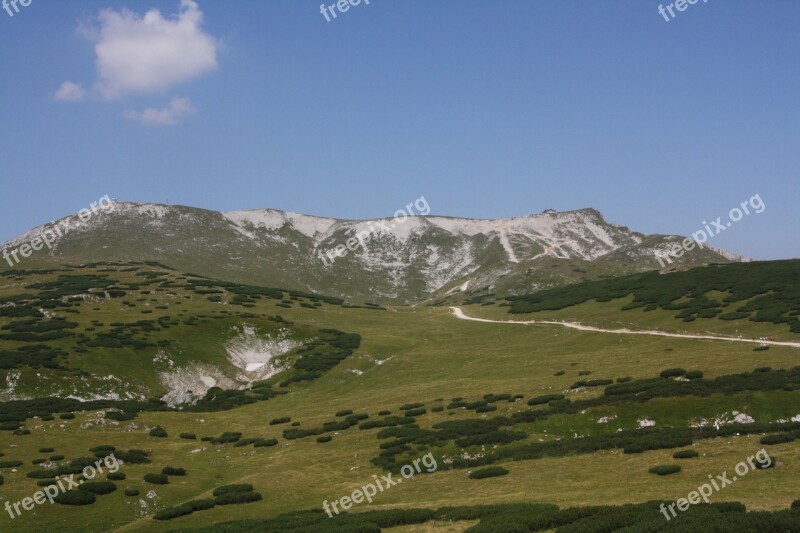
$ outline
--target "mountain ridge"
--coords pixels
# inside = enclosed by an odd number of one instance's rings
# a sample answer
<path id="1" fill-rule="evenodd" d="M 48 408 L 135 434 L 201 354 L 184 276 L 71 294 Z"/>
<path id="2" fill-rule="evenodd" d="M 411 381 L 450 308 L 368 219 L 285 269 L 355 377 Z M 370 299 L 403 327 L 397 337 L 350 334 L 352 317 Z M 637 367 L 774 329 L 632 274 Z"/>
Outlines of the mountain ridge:
<path id="1" fill-rule="evenodd" d="M 514 294 L 593 278 L 659 268 L 655 253 L 663 253 L 684 237 L 673 235 L 647 235 L 610 222 L 594 207 L 567 211 L 547 210 L 541 213 L 496 219 L 476 219 L 425 214 L 357 220 L 322 217 L 270 208 L 220 212 L 187 206 L 114 201 L 112 210 L 98 214 L 54 242 L 52 250 L 39 251 L 36 259 L 58 262 L 154 260 L 188 271 L 248 283 L 276 285 L 383 303 L 414 303 L 476 288 Z M 708 247 L 688 254 L 668 266 L 698 265 L 729 261 L 737 256 Z M 2 246 L 8 248 L 21 245 L 69 217 L 65 217 L 15 237 Z M 545 262 L 550 264 L 548 272 L 539 272 Z"/>

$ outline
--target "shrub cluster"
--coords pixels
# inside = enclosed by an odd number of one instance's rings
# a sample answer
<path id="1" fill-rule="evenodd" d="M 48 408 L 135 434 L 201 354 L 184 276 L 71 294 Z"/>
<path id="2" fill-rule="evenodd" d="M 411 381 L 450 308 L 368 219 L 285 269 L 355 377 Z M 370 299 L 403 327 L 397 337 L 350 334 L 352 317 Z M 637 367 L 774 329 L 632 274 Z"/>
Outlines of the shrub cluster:
<path id="1" fill-rule="evenodd" d="M 165 429 L 159 426 L 156 427 L 150 430 L 149 435 L 149 436 L 153 437 L 162 438 L 166 438 L 168 435 Z"/>
<path id="2" fill-rule="evenodd" d="M 147 464 L 151 462 L 149 458 L 150 453 L 146 451 L 136 449 L 132 449 L 127 451 L 119 451 L 115 452 L 115 457 L 124 463 L 137 464 Z"/>
<path id="3" fill-rule="evenodd" d="M 661 476 L 670 475 L 681 471 L 681 466 L 674 464 L 670 465 L 660 465 L 649 468 L 649 473 L 654 474 Z"/>
<path id="4" fill-rule="evenodd" d="M 148 473 L 144 477 L 144 481 L 151 484 L 164 485 L 169 483 L 168 476 L 163 474 Z"/>
<path id="5" fill-rule="evenodd" d="M 767 445 L 771 445 L 792 442 L 797 439 L 800 435 L 800 430 L 795 432 L 785 433 L 772 434 L 764 436 L 760 441 L 761 444 Z"/>
<path id="6" fill-rule="evenodd" d="M 469 477 L 471 479 L 481 479 L 506 475 L 510 472 L 506 469 L 498 466 L 493 466 L 481 469 L 470 472 Z"/>
<path id="7" fill-rule="evenodd" d="M 200 511 L 213 508 L 216 504 L 215 500 L 209 499 L 205 499 L 203 500 L 195 500 L 173 507 L 162 510 L 156 513 L 153 518 L 157 520 L 164 521 L 191 514 L 196 511 Z"/>
<path id="8" fill-rule="evenodd" d="M 596 379 L 594 380 L 581 380 L 574 383 L 570 388 L 575 389 L 583 387 L 594 387 L 610 385 L 615 381 L 611 379 Z"/>
<path id="9" fill-rule="evenodd" d="M 246 492 L 244 493 L 232 493 L 224 494 L 215 498 L 216 505 L 227 505 L 236 504 L 253 503 L 262 499 L 262 495 L 257 492 Z"/>
<path id="10" fill-rule="evenodd" d="M 682 450 L 674 453 L 672 458 L 679 459 L 683 459 L 694 458 L 699 457 L 699 453 L 695 450 L 690 449 L 686 450 Z"/>
<path id="11" fill-rule="evenodd" d="M 90 505 L 96 502 L 96 497 L 94 493 L 81 490 L 69 490 L 71 491 L 62 492 L 54 497 L 54 502 L 64 505 L 77 506 Z"/>
<path id="12" fill-rule="evenodd" d="M 535 397 L 529 399 L 527 403 L 530 407 L 531 406 L 546 404 L 552 401 L 562 400 L 566 397 L 562 394 L 549 394 Z"/>
<path id="13" fill-rule="evenodd" d="M 673 368 L 662 371 L 660 374 L 660 377 L 663 378 L 680 377 L 686 374 L 686 370 L 679 368 Z"/>
<path id="14" fill-rule="evenodd" d="M 225 505 L 247 503 L 258 501 L 262 499 L 262 495 L 258 492 L 254 492 L 252 484 L 237 484 L 219 487 L 213 491 L 216 505 Z"/>
<path id="15" fill-rule="evenodd" d="M 96 495 L 102 495 L 109 494 L 117 490 L 117 486 L 113 482 L 109 481 L 100 481 L 96 482 L 84 482 L 79 488 L 79 490 L 86 491 Z"/>
<path id="16" fill-rule="evenodd" d="M 656 308 L 680 311 L 675 317 L 687 321 L 718 316 L 724 319 L 741 319 L 749 317 L 749 321 L 788 325 L 791 332 L 800 332 L 800 316 L 797 312 L 797 302 L 800 298 L 800 286 L 796 274 L 800 264 L 797 260 L 767 262 L 735 263 L 705 268 L 692 269 L 663 276 L 658 272 L 649 272 L 618 277 L 612 279 L 583 282 L 563 287 L 540 291 L 532 295 L 508 297 L 511 313 L 527 313 L 545 310 L 558 310 L 592 300 L 607 301 L 633 295 L 633 302 L 620 307 L 624 310 L 643 308 L 650 311 Z M 713 291 L 728 293 L 720 302 L 705 295 Z M 724 306 L 728 312 L 721 316 Z"/>

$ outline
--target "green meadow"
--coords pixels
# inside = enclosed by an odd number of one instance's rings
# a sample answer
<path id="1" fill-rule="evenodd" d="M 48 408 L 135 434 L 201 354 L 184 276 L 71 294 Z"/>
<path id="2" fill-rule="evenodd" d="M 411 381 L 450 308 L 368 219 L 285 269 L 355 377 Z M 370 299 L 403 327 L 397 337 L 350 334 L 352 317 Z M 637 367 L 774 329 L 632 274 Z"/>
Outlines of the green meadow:
<path id="1" fill-rule="evenodd" d="M 382 307 L 285 291 L 227 284 L 149 264 L 97 265 L 50 271 L 6 272 L 0 280 L 0 324 L 4 383 L 3 426 L 0 437 L 1 504 L 19 502 L 41 489 L 31 472 L 58 469 L 106 444 L 116 452 L 144 451 L 146 463 L 124 462 L 115 490 L 84 506 L 44 503 L 12 519 L 6 511 L 0 517 L 4 529 L 54 531 L 156 531 L 216 527 L 218 531 L 260 530 L 254 526 L 219 526 L 225 522 L 269 519 L 295 511 L 315 510 L 429 452 L 437 459 L 436 472 L 417 475 L 350 509 L 350 513 L 531 503 L 556 505 L 562 509 L 679 500 L 715 475 L 727 471 L 764 448 L 775 461 L 771 468 L 751 472 L 713 496 L 713 503 L 740 502 L 750 511 L 784 511 L 798 498 L 800 424 L 789 421 L 800 414 L 799 348 L 775 346 L 757 351 L 752 344 L 576 331 L 559 326 L 482 323 L 456 319 L 446 306 Z M 468 315 L 503 320 L 566 320 L 601 326 L 706 334 L 751 336 L 794 341 L 800 338 L 784 324 L 705 318 L 686 323 L 667 310 L 620 309 L 632 296 L 609 302 L 590 301 L 558 310 L 511 315 L 503 298 L 460 306 Z M 211 388 L 193 408 L 146 401 L 168 393 L 156 355 L 167 354 L 174 369 L 200 362 L 236 379 L 224 348 L 243 324 L 264 336 L 287 335 L 297 346 L 280 356 L 283 372 L 243 385 L 237 395 Z M 260 500 L 217 505 L 165 520 L 153 516 L 196 500 L 215 500 L 214 489 L 233 484 L 251 484 Z M 451 519 L 439 518 L 381 528 L 397 532 L 491 530 L 489 518 Z M 107 386 L 109 373 L 120 381 L 115 387 L 131 396 L 99 400 L 92 395 Z M 168 476 L 168 484 L 149 484 L 144 478 L 167 467 L 184 468 L 186 476 Z M 507 475 L 471 480 L 469 473 L 489 465 L 503 466 Z M 72 396 L 96 402 L 76 406 L 60 401 L 37 404 L 33 397 Z M 681 472 L 663 477 L 648 472 L 653 466 L 678 463 Z M 554 394 L 564 398 L 530 406 L 529 399 Z M 26 364 L 18 354 L 41 354 L 40 364 Z M 673 459 L 674 452 L 695 449 L 697 458 Z M 766 435 L 780 435 L 786 442 L 761 444 Z M 73 325 L 67 328 L 43 326 L 61 318 Z M 343 525 L 341 531 L 368 531 L 371 526 Z M 734 424 L 735 412 L 751 418 L 753 422 Z M 715 434 L 714 418 L 730 429 Z M 671 377 L 660 377 L 662 370 L 683 369 Z M 155 427 L 163 428 L 167 436 L 151 436 Z M 665 522 L 656 509 L 649 517 Z"/>

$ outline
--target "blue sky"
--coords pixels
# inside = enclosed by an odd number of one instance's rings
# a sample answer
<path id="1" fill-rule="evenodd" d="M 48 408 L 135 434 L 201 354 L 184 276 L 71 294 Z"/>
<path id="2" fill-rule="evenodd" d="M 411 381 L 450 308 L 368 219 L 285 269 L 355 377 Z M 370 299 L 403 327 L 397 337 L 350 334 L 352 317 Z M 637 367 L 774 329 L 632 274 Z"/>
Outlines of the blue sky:
<path id="1" fill-rule="evenodd" d="M 800 3 L 789 0 L 699 0 L 667 23 L 658 12 L 659 1 L 370 0 L 326 23 L 318 0 L 220 1 L 111 0 L 70 1 L 34 0 L 12 17 L 0 10 L 0 172 L 3 182 L 0 241 L 55 218 L 77 211 L 106 194 L 122 200 L 170 203 L 222 210 L 270 207 L 344 219 L 387 216 L 424 194 L 434 214 L 486 219 L 595 206 L 608 220 L 648 233 L 690 234 L 757 193 L 766 210 L 746 217 L 710 242 L 759 259 L 799 257 L 800 149 Z M 142 17 L 152 8 L 149 20 L 164 31 L 152 48 Z M 148 44 L 131 50 L 129 41 Z"/>

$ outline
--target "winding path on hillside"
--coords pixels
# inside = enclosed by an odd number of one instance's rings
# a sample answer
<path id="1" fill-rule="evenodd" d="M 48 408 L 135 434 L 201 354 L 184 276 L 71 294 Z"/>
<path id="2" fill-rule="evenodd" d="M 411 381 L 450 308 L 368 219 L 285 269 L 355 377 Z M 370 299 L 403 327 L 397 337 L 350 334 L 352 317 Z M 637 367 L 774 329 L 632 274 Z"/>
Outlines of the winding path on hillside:
<path id="1" fill-rule="evenodd" d="M 460 307 L 450 307 L 457 319 L 488 323 L 527 325 L 535 324 L 555 325 L 578 330 L 605 333 L 631 335 L 643 335 L 704 340 L 714 340 L 749 343 L 753 344 L 782 346 L 800 348 L 800 342 L 791 342 L 750 339 L 721 336 L 671 333 L 655 330 L 631 330 L 626 328 L 614 329 L 607 329 L 584 325 L 574 322 L 538 320 L 521 321 L 509 320 L 494 320 L 467 316 Z"/>

